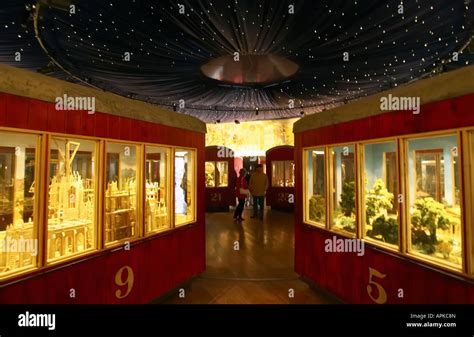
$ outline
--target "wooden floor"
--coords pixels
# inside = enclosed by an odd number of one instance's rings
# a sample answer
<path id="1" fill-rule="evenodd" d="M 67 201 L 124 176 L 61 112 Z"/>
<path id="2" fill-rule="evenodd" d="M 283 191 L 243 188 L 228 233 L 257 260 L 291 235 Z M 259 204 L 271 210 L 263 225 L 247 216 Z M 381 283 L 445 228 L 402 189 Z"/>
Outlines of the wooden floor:
<path id="1" fill-rule="evenodd" d="M 184 288 L 184 298 L 180 297 L 178 292 L 174 292 L 162 303 L 183 304 L 285 304 L 290 303 L 313 304 L 336 303 L 335 300 L 310 288 L 307 284 L 301 281 L 293 270 L 294 245 L 293 224 L 293 214 L 269 210 L 265 214 L 264 222 L 250 218 L 251 210 L 245 209 L 243 216 L 245 220 L 240 224 L 233 221 L 232 212 L 226 213 L 207 213 L 206 218 L 206 233 L 207 271 L 193 280 L 190 285 Z"/>

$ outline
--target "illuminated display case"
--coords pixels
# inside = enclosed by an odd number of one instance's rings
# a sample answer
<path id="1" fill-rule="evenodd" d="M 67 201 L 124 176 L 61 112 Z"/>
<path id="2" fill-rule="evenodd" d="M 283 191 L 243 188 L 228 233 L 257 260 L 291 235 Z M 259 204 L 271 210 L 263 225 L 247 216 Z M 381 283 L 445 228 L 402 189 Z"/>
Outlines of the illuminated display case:
<path id="1" fill-rule="evenodd" d="M 294 165 L 293 161 L 272 161 L 272 167 L 271 171 L 272 175 L 272 187 L 294 187 Z"/>
<path id="2" fill-rule="evenodd" d="M 48 259 L 54 259 L 76 254 L 96 248 L 96 235 L 97 231 L 95 195 L 97 187 L 96 171 L 97 163 L 97 142 L 88 140 L 52 137 L 50 145 L 50 153 L 48 201 Z"/>
<path id="3" fill-rule="evenodd" d="M 408 183 L 409 211 L 411 240 L 409 242 L 410 251 L 435 259 L 441 262 L 450 264 L 461 269 L 463 258 L 461 216 L 461 193 L 459 144 L 457 134 L 443 136 L 412 139 L 407 140 Z"/>
<path id="4" fill-rule="evenodd" d="M 195 203 L 196 204 L 195 179 L 196 181 L 195 151 L 187 149 L 176 149 L 174 155 L 175 183 L 175 225 L 181 225 L 195 221 L 196 213 Z"/>
<path id="5" fill-rule="evenodd" d="M 228 162 L 224 161 L 216 161 L 218 162 L 210 161 L 206 161 L 205 166 L 206 182 L 206 186 L 211 188 L 216 187 L 228 187 Z"/>
<path id="6" fill-rule="evenodd" d="M 206 147 L 205 178 L 206 190 L 205 188 L 206 198 L 206 210 L 210 212 L 215 211 L 228 211 L 230 206 L 235 206 L 236 204 L 235 183 L 238 170 L 242 167 L 242 158 L 238 158 L 234 157 L 234 151 L 229 148 L 222 146 L 211 146 Z"/>
<path id="7" fill-rule="evenodd" d="M 105 247 L 195 222 L 197 217 L 196 210 L 196 150 L 134 143 L 124 143 L 65 135 L 47 134 L 36 135 L 15 131 L 0 131 L 0 278 L 22 273 L 38 266 L 39 256 L 45 255 L 46 265 L 56 263 L 96 251 Z M 37 203 L 44 207 L 44 217 L 47 221 L 44 234 L 45 246 L 43 251 L 39 235 Z M 42 186 L 37 177 L 42 164 L 48 178 Z M 219 165 L 224 177 L 219 180 L 225 182 L 227 165 Z M 48 144 L 42 157 L 39 153 L 43 144 Z M 176 187 L 172 190 L 172 174 L 175 176 Z M 44 202 L 37 195 L 46 195 Z M 102 180 L 104 187 L 99 187 Z"/>
<path id="8" fill-rule="evenodd" d="M 400 199 L 398 187 L 399 183 L 398 172 L 397 141 L 387 141 L 381 142 L 365 144 L 361 147 L 363 159 L 362 164 L 363 185 L 361 189 L 363 210 L 361 216 L 365 219 L 362 223 L 364 228 L 363 232 L 366 238 L 392 245 L 399 246 L 399 205 L 398 200 Z"/>
<path id="9" fill-rule="evenodd" d="M 459 143 L 457 134 L 448 134 L 435 137 L 419 136 L 415 138 L 403 138 L 378 142 L 342 145 L 335 147 L 310 148 L 304 150 L 304 189 L 305 193 L 304 218 L 306 223 L 337 231 L 349 236 L 359 235 L 375 244 L 380 243 L 388 248 L 397 250 L 400 245 L 400 207 L 406 204 L 407 224 L 406 248 L 409 254 L 453 268 L 460 269 L 463 261 L 461 188 Z M 406 180 L 407 194 L 402 194 L 399 187 L 401 182 L 399 178 L 400 164 L 407 168 Z M 405 157 L 401 157 L 398 148 L 398 141 L 404 146 Z M 324 198 L 327 190 L 332 198 Z M 324 167 L 330 167 L 328 176 Z M 325 153 L 331 154 L 326 159 Z"/>
<path id="10" fill-rule="evenodd" d="M 37 192 L 35 186 L 39 141 L 37 136 L 33 135 L 0 131 L 0 277 L 8 275 L 13 272 L 35 267 L 37 262 L 38 250 L 36 212 L 35 208 Z"/>
<path id="11" fill-rule="evenodd" d="M 106 243 L 135 237 L 137 234 L 137 205 L 138 193 L 137 177 L 138 155 L 137 146 L 128 144 L 112 143 L 107 143 L 106 170 L 105 226 L 105 239 Z"/>
<path id="12" fill-rule="evenodd" d="M 468 71 L 441 75 L 390 90 L 391 95 L 419 97 L 422 103 L 419 111 L 396 110 L 387 112 L 380 110 L 380 93 L 318 114 L 304 117 L 294 124 L 296 159 L 295 271 L 349 303 L 403 304 L 408 303 L 472 303 L 474 298 L 474 172 L 474 118 L 472 112 L 474 97 L 474 82 L 466 80 L 474 73 L 474 66 Z M 361 249 L 337 248 L 339 242 L 360 244 Z"/>
<path id="13" fill-rule="evenodd" d="M 84 304 L 89 303 L 119 304 L 147 303 L 205 269 L 204 222 L 204 157 L 206 125 L 198 119 L 101 91 L 54 79 L 38 73 L 0 65 L 0 120 L 0 303 Z M 188 163 L 190 176 L 186 181 L 187 206 L 183 216 L 187 222 L 175 226 L 175 174 L 174 155 L 176 151 L 190 152 L 181 158 Z M 69 95 L 94 97 L 100 102 L 94 114 L 80 110 L 62 111 L 56 109 L 56 96 L 64 92 Z M 181 268 L 169 269 L 170 261 L 179 263 Z M 24 88 L 38 88 L 29 92 L 26 98 Z"/>
<path id="14" fill-rule="evenodd" d="M 344 231 L 355 235 L 356 228 L 356 219 L 357 215 L 356 208 L 356 194 L 355 169 L 356 165 L 355 158 L 355 149 L 354 144 L 329 148 L 330 160 L 330 182 L 328 185 L 330 189 L 330 207 L 331 213 L 329 214 L 331 220 L 330 227 L 335 230 Z"/>
<path id="15" fill-rule="evenodd" d="M 146 188 L 145 223 L 146 233 L 163 230 L 171 228 L 170 216 L 169 212 L 170 208 L 168 199 L 170 194 L 169 187 L 170 189 L 170 149 L 161 147 L 146 146 L 145 177 Z"/>
<path id="16" fill-rule="evenodd" d="M 36 204 L 41 201 L 35 197 L 45 191 L 44 212 L 47 222 L 45 236 L 46 244 L 44 252 L 47 264 L 55 263 L 95 251 L 102 247 L 167 230 L 196 221 L 196 150 L 149 145 L 141 145 L 59 135 L 35 135 L 18 132 L 0 131 L 0 277 L 13 275 L 36 267 L 41 250 L 41 243 L 38 239 L 38 229 Z M 38 170 L 43 162 L 48 176 L 47 184 L 39 191 L 37 181 Z M 40 147 L 43 142 L 49 144 L 43 161 L 38 160 Z M 99 195 L 101 175 L 104 183 L 103 194 Z M 171 177 L 174 172 L 176 185 L 172 192 Z M 103 198 L 103 212 L 99 212 L 99 201 Z M 169 199 L 174 197 L 174 214 Z M 222 173 L 227 166 L 221 165 Z M 101 231 L 103 243 L 99 240 Z M 174 163 L 171 159 L 174 152 Z"/>
<path id="17" fill-rule="evenodd" d="M 293 210 L 294 204 L 295 173 L 294 156 L 294 146 L 278 146 L 266 151 L 265 163 L 266 173 L 269 179 L 269 186 L 267 193 L 266 203 L 274 209 L 287 210 Z"/>
<path id="18" fill-rule="evenodd" d="M 305 222 L 325 227 L 327 210 L 326 203 L 327 198 L 326 183 L 326 169 L 325 162 L 326 153 L 325 148 L 318 149 L 306 150 L 304 151 L 303 162 L 306 167 L 305 174 L 305 197 L 304 210 Z"/>

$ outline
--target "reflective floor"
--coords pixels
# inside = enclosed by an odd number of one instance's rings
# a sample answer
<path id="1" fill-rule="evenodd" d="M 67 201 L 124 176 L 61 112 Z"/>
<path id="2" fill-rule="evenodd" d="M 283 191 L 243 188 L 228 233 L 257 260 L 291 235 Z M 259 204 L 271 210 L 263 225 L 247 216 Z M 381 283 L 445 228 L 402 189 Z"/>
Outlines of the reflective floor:
<path id="1" fill-rule="evenodd" d="M 324 294 L 316 291 L 300 280 L 293 270 L 294 244 L 293 221 L 293 214 L 267 210 L 263 222 L 250 218 L 251 210 L 246 208 L 243 215 L 245 220 L 241 223 L 233 222 L 232 213 L 206 213 L 206 233 L 207 271 L 194 280 L 184 290 L 184 298 L 179 296 L 179 292 L 170 296 L 164 303 L 185 304 L 195 303 L 205 304 L 209 303 L 220 304 L 265 304 L 308 303 L 319 304 L 336 302 Z"/>

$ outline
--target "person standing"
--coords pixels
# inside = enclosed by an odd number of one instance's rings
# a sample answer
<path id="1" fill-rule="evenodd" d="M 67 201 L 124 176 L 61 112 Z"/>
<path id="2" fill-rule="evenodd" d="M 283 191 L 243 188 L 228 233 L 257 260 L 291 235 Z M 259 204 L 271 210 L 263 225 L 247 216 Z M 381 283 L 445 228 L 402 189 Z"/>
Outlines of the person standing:
<path id="1" fill-rule="evenodd" d="M 267 175 L 263 171 L 263 165 L 258 164 L 255 171 L 251 176 L 249 185 L 249 189 L 253 197 L 253 214 L 252 218 L 258 217 L 261 220 L 263 220 L 264 207 L 266 190 L 268 189 L 268 179 Z"/>
<path id="2" fill-rule="evenodd" d="M 244 207 L 245 201 L 248 194 L 248 187 L 246 177 L 246 171 L 243 167 L 239 172 L 239 177 L 237 178 L 236 187 L 236 196 L 238 200 L 238 205 L 235 210 L 234 215 L 234 220 L 239 221 L 243 221 L 242 214 Z"/>

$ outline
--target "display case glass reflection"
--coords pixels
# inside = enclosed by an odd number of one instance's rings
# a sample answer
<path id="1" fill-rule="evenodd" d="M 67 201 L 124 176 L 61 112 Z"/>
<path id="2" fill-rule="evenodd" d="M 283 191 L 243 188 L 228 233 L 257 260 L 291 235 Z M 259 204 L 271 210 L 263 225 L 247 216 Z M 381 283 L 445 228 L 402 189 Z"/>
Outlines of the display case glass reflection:
<path id="1" fill-rule="evenodd" d="M 305 183 L 306 193 L 306 206 L 305 219 L 307 223 L 314 223 L 320 226 L 324 227 L 326 222 L 326 204 L 327 200 L 326 193 L 326 179 L 325 160 L 326 154 L 324 149 L 314 149 L 310 150 L 306 150 L 304 156 L 306 173 L 305 174 L 306 179 Z"/>
<path id="2" fill-rule="evenodd" d="M 294 161 L 272 161 L 272 187 L 294 187 Z"/>
<path id="3" fill-rule="evenodd" d="M 397 146 L 395 141 L 364 145 L 364 160 L 363 164 L 364 184 L 364 201 L 365 235 L 372 239 L 393 245 L 398 246 L 399 221 L 398 216 L 398 168 L 396 150 L 397 152 Z"/>
<path id="4" fill-rule="evenodd" d="M 9 273 L 36 266 L 38 251 L 38 243 L 35 222 L 35 173 L 37 153 L 37 146 L 38 136 L 5 132 L 0 132 L 0 277 Z"/>
<path id="5" fill-rule="evenodd" d="M 332 229 L 344 231 L 352 234 L 356 232 L 356 201 L 355 192 L 356 188 L 355 177 L 355 153 L 353 144 L 348 146 L 335 147 L 330 150 L 332 161 L 332 170 L 331 174 L 332 180 L 331 184 L 332 202 L 332 222 L 331 227 Z"/>
<path id="6" fill-rule="evenodd" d="M 167 229 L 171 227 L 169 209 L 169 161 L 170 153 L 169 149 L 160 147 L 146 146 L 145 175 L 146 180 L 145 211 L 145 222 L 146 232 L 152 232 Z"/>
<path id="7" fill-rule="evenodd" d="M 96 248 L 96 208 L 95 204 L 96 176 L 95 172 L 96 162 L 96 142 L 79 139 L 69 139 L 52 137 L 50 141 L 50 174 L 48 194 L 48 235 L 47 254 L 48 260 L 69 256 Z"/>
<path id="8" fill-rule="evenodd" d="M 179 225 L 191 222 L 195 220 L 196 201 L 194 200 L 195 196 L 195 178 L 194 174 L 195 170 L 195 152 L 191 150 L 180 149 L 176 149 L 174 161 L 175 177 L 175 224 Z"/>
<path id="9" fill-rule="evenodd" d="M 111 143 L 107 143 L 106 170 L 105 220 L 105 242 L 108 243 L 125 239 L 132 238 L 138 235 L 137 210 L 137 169 L 138 165 L 137 152 L 137 146 L 127 144 Z"/>
<path id="10" fill-rule="evenodd" d="M 425 255 L 445 263 L 461 268 L 462 264 L 461 214 L 459 164 L 460 160 L 457 137 L 456 135 L 408 140 L 408 188 L 410 212 L 411 251 Z"/>

